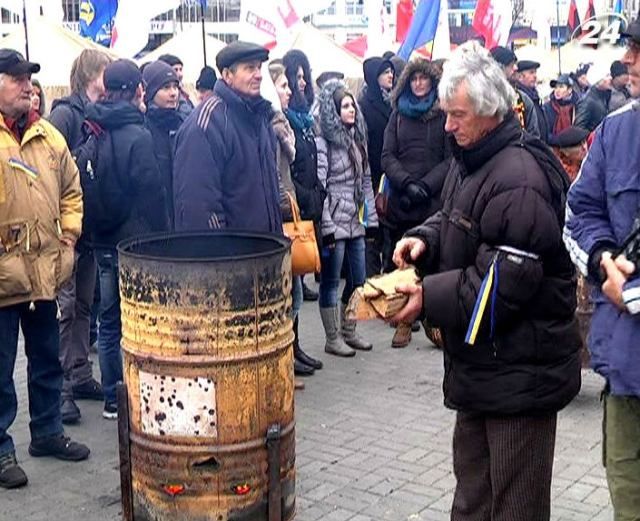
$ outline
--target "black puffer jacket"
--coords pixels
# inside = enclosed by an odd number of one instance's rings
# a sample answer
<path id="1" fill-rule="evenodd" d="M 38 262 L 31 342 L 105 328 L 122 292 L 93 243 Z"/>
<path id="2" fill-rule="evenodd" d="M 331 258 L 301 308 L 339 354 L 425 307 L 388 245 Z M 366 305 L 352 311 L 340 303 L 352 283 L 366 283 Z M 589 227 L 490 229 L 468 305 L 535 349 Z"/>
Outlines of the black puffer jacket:
<path id="1" fill-rule="evenodd" d="M 70 96 L 58 99 L 53 101 L 52 108 L 48 119 L 62 134 L 67 142 L 68 148 L 72 151 L 82 144 L 85 138 L 82 127 L 85 117 L 85 107 L 89 103 L 88 99 L 74 92 Z"/>
<path id="2" fill-rule="evenodd" d="M 161 184 L 164 198 L 166 202 L 171 229 L 173 229 L 173 219 L 174 215 L 173 198 L 173 163 L 175 151 L 175 136 L 180 126 L 185 119 L 184 113 L 178 110 L 166 109 L 162 109 L 152 105 L 147 109 L 145 120 L 145 125 L 150 132 L 153 139 L 153 151 L 159 168 Z"/>
<path id="3" fill-rule="evenodd" d="M 385 131 L 382 158 L 382 168 L 390 183 L 388 211 L 385 224 L 396 229 L 405 230 L 419 224 L 440 209 L 440 195 L 449 166 L 451 151 L 444 128 L 446 116 L 439 106 L 437 99 L 429 110 L 421 115 L 407 115 L 406 111 L 398 106 L 401 97 L 405 98 L 410 92 L 410 80 L 414 73 L 421 72 L 432 79 L 432 89 L 437 93 L 438 71 L 428 60 L 418 59 L 407 64 L 392 95 L 393 111 Z M 417 182 L 427 189 L 432 196 L 427 204 L 415 204 L 410 201 L 406 189 L 410 182 Z"/>
<path id="4" fill-rule="evenodd" d="M 609 112 L 608 106 L 611 95 L 611 91 L 607 90 L 601 90 L 593 86 L 588 90 L 586 96 L 577 104 L 575 120 L 573 124 L 591 132 L 599 125 Z"/>
<path id="5" fill-rule="evenodd" d="M 144 126 L 144 116 L 133 104 L 123 101 L 105 101 L 94 104 L 88 104 L 86 111 L 87 119 L 94 121 L 109 132 L 113 148 L 112 157 L 100 157 L 101 162 L 104 158 L 112 168 L 111 173 L 119 177 L 123 187 L 127 187 L 131 197 L 131 211 L 128 219 L 117 230 L 104 234 L 95 234 L 93 238 L 96 246 L 113 247 L 122 240 L 141 234 L 167 230 L 169 225 L 167 206 L 163 193 L 159 169 L 153 151 L 153 141 L 150 133 Z"/>
<path id="6" fill-rule="evenodd" d="M 444 186 L 442 210 L 407 235 L 418 236 L 428 244 L 422 267 L 428 274 L 423 280 L 424 311 L 427 322 L 442 329 L 445 345 L 444 393 L 446 406 L 457 410 L 493 414 L 518 414 L 556 411 L 568 404 L 580 389 L 579 337 L 574 314 L 576 303 L 576 281 L 573 267 L 562 241 L 562 218 L 564 210 L 564 191 L 568 185 L 566 175 L 550 156 L 551 152 L 538 140 L 523 133 L 515 117 L 510 116 L 471 150 L 454 149 L 455 159 Z M 484 277 L 494 259 L 498 262 L 498 279 L 494 315 L 494 337 L 490 339 L 491 305 L 489 301 L 474 347 L 465 343 L 465 336 Z M 532 154 L 521 145 L 523 139 L 534 140 L 546 160 L 557 166 L 543 170 Z"/>
<path id="7" fill-rule="evenodd" d="M 377 191 L 380 179 L 383 172 L 381 161 L 385 128 L 391 114 L 391 103 L 385 100 L 378 82 L 378 76 L 388 67 L 394 68 L 392 62 L 378 57 L 374 57 L 366 60 L 363 65 L 364 77 L 366 84 L 360 94 L 358 101 L 367 126 L 367 136 L 368 156 L 374 190 Z"/>

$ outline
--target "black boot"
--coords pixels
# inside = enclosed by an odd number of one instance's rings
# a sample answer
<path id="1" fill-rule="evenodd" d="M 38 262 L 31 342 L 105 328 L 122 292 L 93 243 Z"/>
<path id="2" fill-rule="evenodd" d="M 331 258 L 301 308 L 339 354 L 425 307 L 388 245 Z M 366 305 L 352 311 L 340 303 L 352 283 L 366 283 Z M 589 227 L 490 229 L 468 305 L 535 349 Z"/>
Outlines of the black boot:
<path id="1" fill-rule="evenodd" d="M 298 317 L 296 316 L 293 326 L 294 334 L 295 336 L 293 345 L 294 347 L 294 355 L 295 359 L 304 364 L 311 367 L 316 370 L 322 369 L 323 363 L 319 360 L 313 358 L 308 355 L 301 349 L 299 344 L 298 323 Z"/>
<path id="2" fill-rule="evenodd" d="M 310 376 L 314 374 L 315 370 L 314 368 L 305 364 L 301 362 L 294 358 L 294 374 L 297 376 Z"/>

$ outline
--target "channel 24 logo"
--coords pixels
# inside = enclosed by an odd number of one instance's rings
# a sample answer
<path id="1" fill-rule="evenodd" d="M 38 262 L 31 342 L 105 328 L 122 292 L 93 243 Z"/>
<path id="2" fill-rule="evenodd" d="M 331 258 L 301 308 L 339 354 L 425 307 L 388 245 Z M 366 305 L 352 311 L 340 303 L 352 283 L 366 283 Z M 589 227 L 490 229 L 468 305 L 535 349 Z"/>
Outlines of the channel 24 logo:
<path id="1" fill-rule="evenodd" d="M 621 33 L 625 31 L 628 23 L 626 18 L 622 14 L 610 12 L 592 17 L 584 21 L 581 25 L 576 28 L 570 36 L 570 40 L 577 39 L 580 45 L 587 45 L 595 48 L 600 44 L 607 43 L 610 45 L 616 45 L 619 41 L 621 37 Z"/>

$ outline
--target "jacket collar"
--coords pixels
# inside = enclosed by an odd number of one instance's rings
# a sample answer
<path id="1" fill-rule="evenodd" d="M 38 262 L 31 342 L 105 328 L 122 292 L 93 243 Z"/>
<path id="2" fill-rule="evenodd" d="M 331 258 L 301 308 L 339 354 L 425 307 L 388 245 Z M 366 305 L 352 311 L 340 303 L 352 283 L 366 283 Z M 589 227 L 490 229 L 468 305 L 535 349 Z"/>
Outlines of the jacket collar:
<path id="1" fill-rule="evenodd" d="M 453 154 L 458 163 L 462 165 L 468 174 L 472 174 L 479 169 L 493 157 L 504 148 L 520 139 L 522 132 L 519 122 L 511 111 L 500 124 L 471 148 L 467 149 L 463 149 L 452 139 Z"/>
<path id="2" fill-rule="evenodd" d="M 0 127 L 14 138 L 18 144 L 25 144 L 34 137 L 39 135 L 46 136 L 47 133 L 40 116 L 36 111 L 31 110 L 25 117 L 27 119 L 21 121 L 12 119 L 0 114 Z M 19 129 L 24 125 L 23 131 Z"/>
<path id="3" fill-rule="evenodd" d="M 232 109 L 247 117 L 264 117 L 270 119 L 272 112 L 271 103 L 264 98 L 260 96 L 256 98 L 251 98 L 243 96 L 228 86 L 223 80 L 215 82 L 214 93 L 220 97 Z"/>

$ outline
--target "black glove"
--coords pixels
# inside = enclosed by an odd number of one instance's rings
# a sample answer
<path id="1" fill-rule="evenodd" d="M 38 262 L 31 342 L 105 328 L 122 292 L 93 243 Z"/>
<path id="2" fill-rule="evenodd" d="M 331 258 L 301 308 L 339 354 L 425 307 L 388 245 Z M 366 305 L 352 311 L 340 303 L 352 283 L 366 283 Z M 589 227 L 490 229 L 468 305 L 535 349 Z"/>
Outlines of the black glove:
<path id="1" fill-rule="evenodd" d="M 431 197 L 429 190 L 421 183 L 412 181 L 407 184 L 405 191 L 412 203 L 417 204 L 425 204 L 429 202 Z"/>

